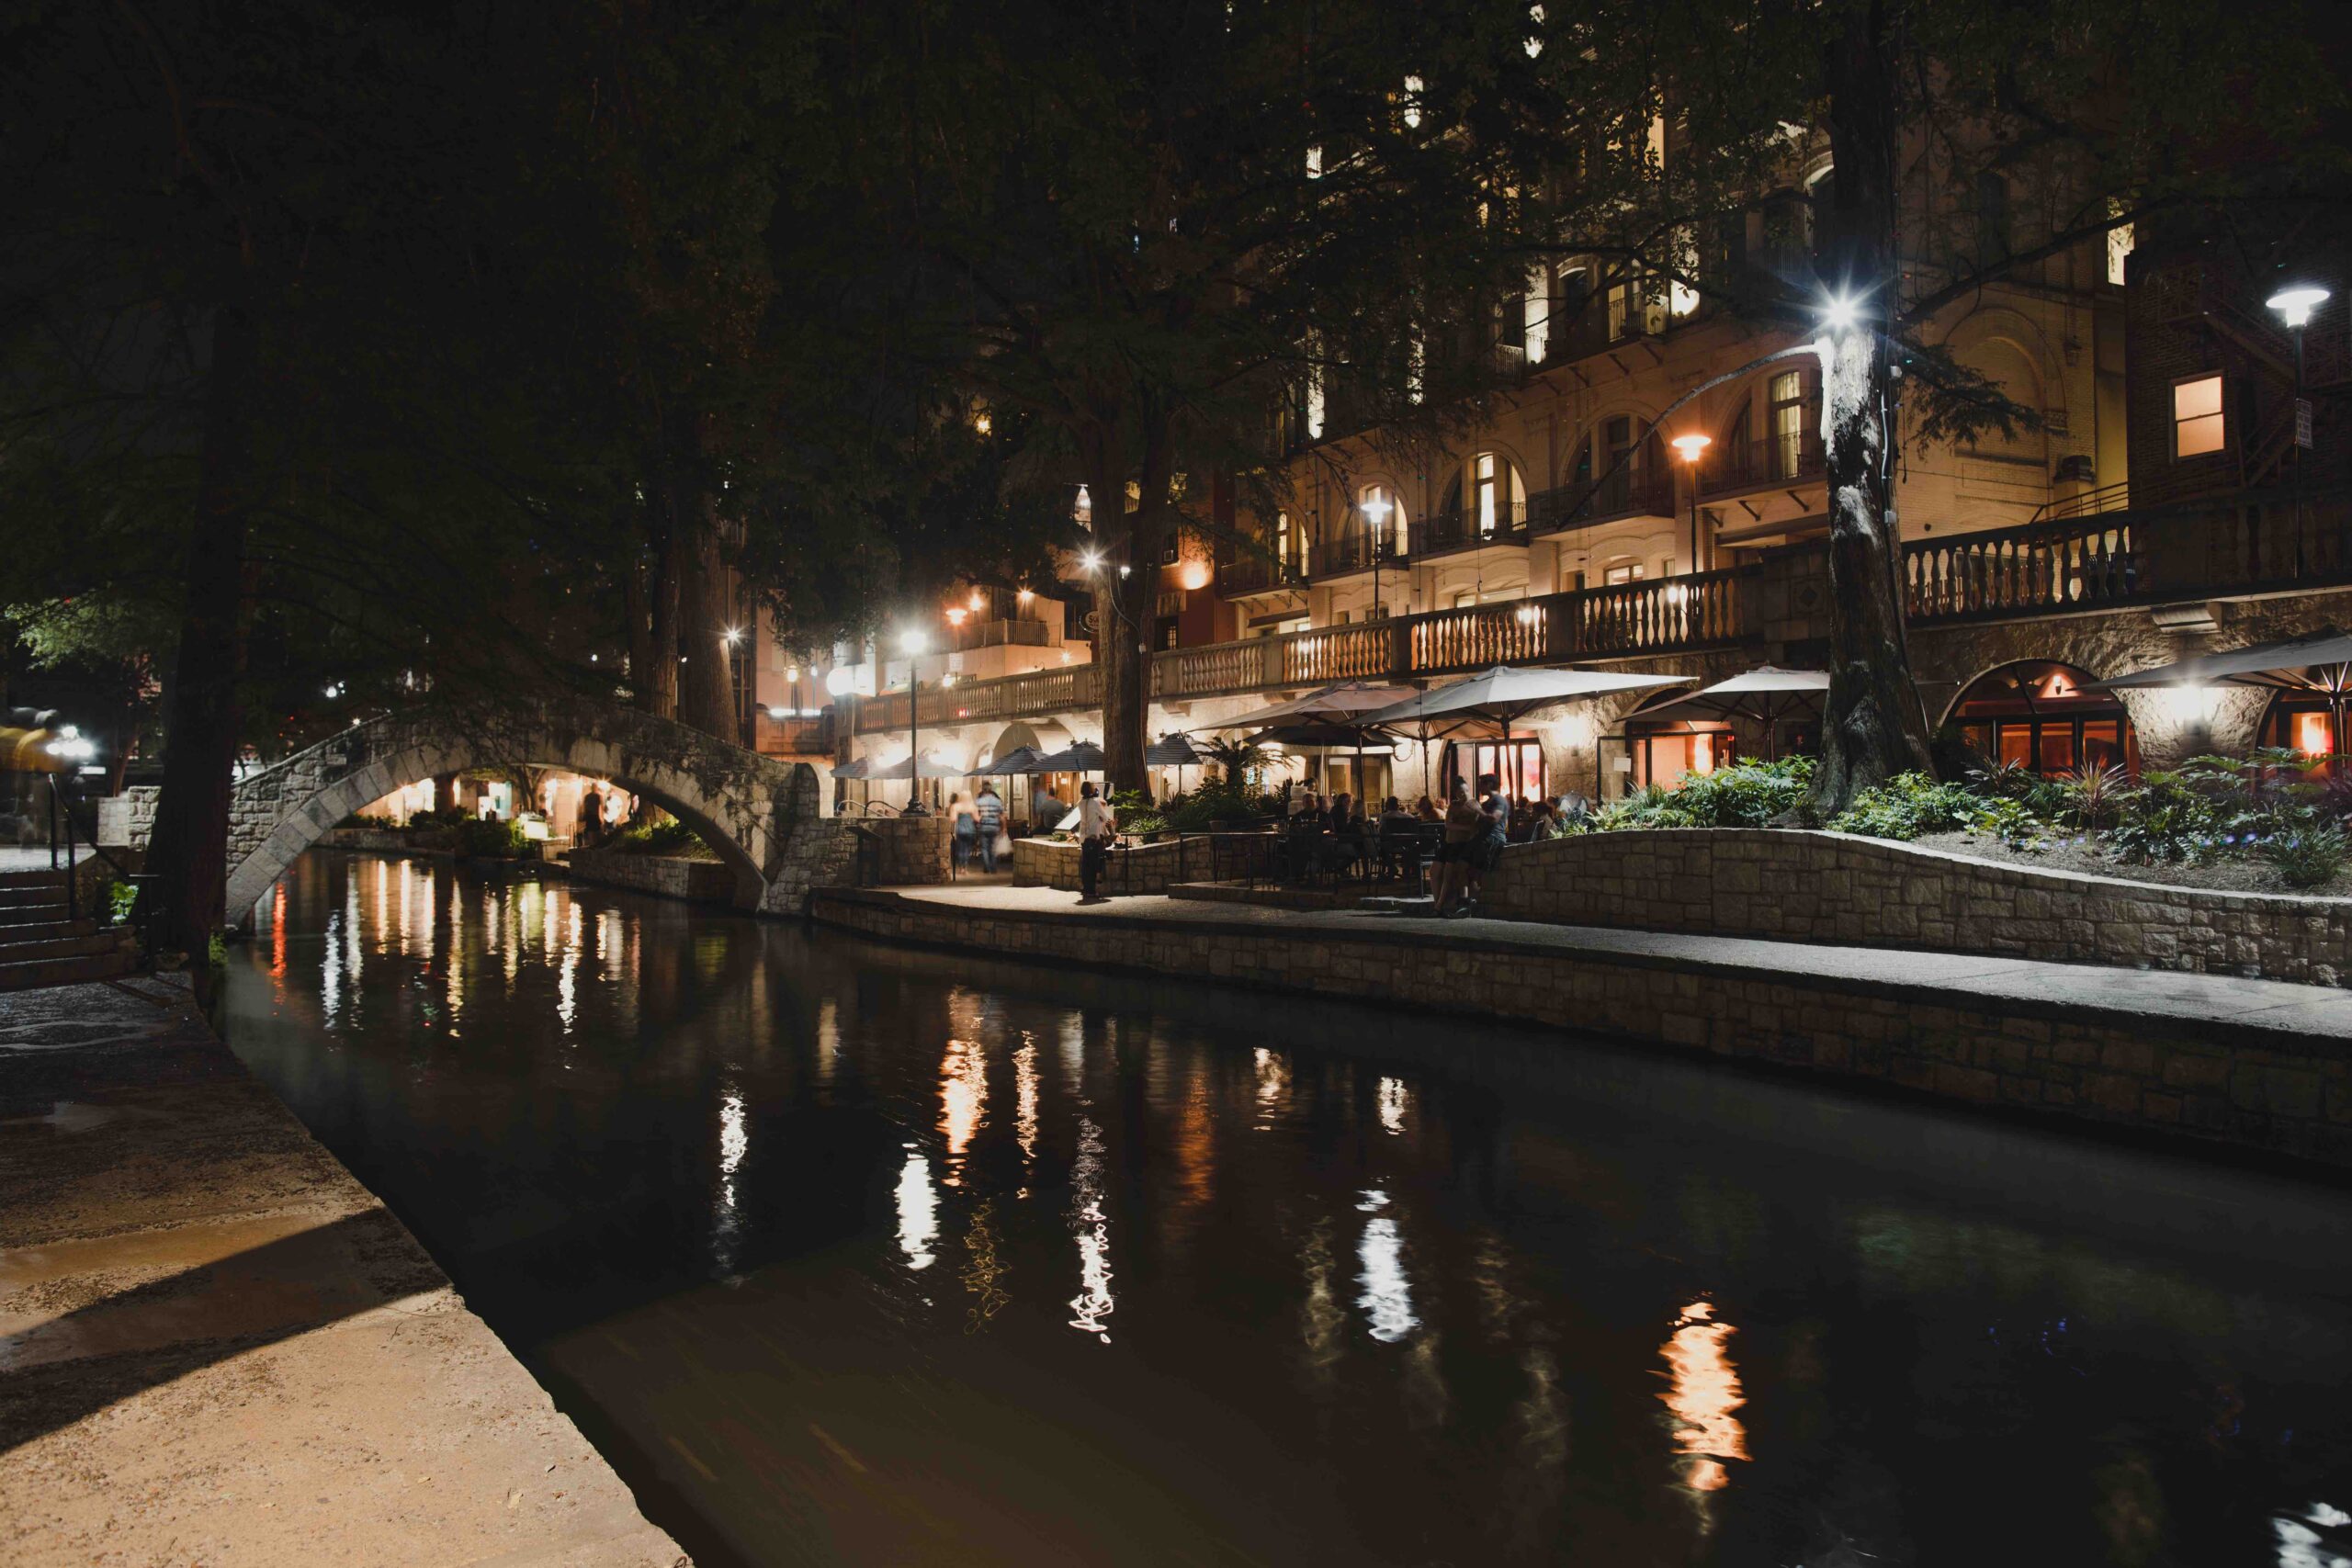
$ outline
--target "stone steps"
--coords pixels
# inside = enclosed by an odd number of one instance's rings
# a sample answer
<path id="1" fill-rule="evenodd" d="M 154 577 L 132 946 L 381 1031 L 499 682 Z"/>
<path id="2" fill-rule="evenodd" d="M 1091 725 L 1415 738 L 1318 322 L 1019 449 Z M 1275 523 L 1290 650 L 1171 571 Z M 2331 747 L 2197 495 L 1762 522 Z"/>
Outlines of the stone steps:
<path id="1" fill-rule="evenodd" d="M 135 971 L 138 957 L 134 937 L 125 930 L 100 930 L 95 919 L 67 904 L 66 873 L 40 869 L 0 874 L 0 992 L 112 978 Z"/>

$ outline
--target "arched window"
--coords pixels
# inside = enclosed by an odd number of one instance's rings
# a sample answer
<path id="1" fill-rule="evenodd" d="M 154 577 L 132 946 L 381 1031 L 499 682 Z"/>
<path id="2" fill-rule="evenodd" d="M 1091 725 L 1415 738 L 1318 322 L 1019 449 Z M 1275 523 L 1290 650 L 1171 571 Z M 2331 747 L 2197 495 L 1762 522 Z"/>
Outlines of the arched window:
<path id="1" fill-rule="evenodd" d="M 1465 537 L 1481 538 L 1517 531 L 1524 525 L 1527 491 L 1522 473 L 1506 457 L 1491 451 L 1476 454 L 1449 484 L 1442 511 L 1459 518 Z"/>
<path id="2" fill-rule="evenodd" d="M 2313 759 L 2323 759 L 2338 751 L 2329 698 L 2319 690 L 2282 690 L 2273 694 L 2264 712 L 2259 732 L 2263 747 L 2295 750 Z"/>
<path id="3" fill-rule="evenodd" d="M 2086 690 L 2096 678 L 2078 668 L 2053 661 L 2020 661 L 1989 672 L 1965 689 L 1949 716 L 1968 745 L 1983 756 L 2052 776 L 2071 773 L 2084 766 L 2120 766 L 2135 775 L 2140 768 L 2136 737 L 2126 711 L 2111 694 Z"/>
<path id="4" fill-rule="evenodd" d="M 1409 520 L 1401 495 L 1385 484 L 1374 483 L 1361 487 L 1358 497 L 1356 524 L 1376 547 L 1380 547 L 1399 557 L 1408 552 Z"/>

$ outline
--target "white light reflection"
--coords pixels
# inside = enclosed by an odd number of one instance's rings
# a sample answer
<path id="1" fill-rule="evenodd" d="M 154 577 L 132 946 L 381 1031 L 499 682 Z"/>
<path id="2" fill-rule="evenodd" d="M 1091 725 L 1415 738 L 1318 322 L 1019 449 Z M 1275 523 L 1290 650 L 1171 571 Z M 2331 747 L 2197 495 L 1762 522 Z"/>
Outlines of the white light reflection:
<path id="1" fill-rule="evenodd" d="M 1080 1083 L 1085 1057 L 1084 1028 L 1081 1015 L 1074 1011 L 1064 1016 L 1060 1023 L 1059 1039 L 1061 1063 L 1073 1089 Z"/>
<path id="2" fill-rule="evenodd" d="M 364 970 L 361 936 L 361 911 L 358 878 L 354 876 L 347 879 L 345 907 L 342 925 L 346 969 L 346 980 L 351 991 L 351 1000 L 355 1007 L 358 1000 L 359 982 Z M 379 888 L 382 886 L 379 863 Z"/>
<path id="3" fill-rule="evenodd" d="M 899 1240 L 910 1269 L 926 1269 L 935 1259 L 929 1247 L 938 1237 L 936 1197 L 932 1184 L 928 1161 L 920 1152 L 909 1153 L 896 1192 L 899 1228 Z"/>
<path id="4" fill-rule="evenodd" d="M 2335 1551 L 2320 1529 L 2338 1530 L 2352 1521 L 2352 1515 L 2324 1501 L 2312 1503 L 2301 1519 L 2284 1515 L 2273 1515 L 2273 1524 L 2278 1550 L 2278 1568 L 2352 1568 L 2352 1557 Z"/>
<path id="5" fill-rule="evenodd" d="M 1257 1047 L 1253 1054 L 1258 1082 L 1256 1100 L 1260 1115 L 1255 1130 L 1265 1130 L 1270 1126 L 1272 1113 L 1288 1096 L 1292 1075 L 1284 1058 L 1275 1052 L 1264 1047 Z"/>
<path id="6" fill-rule="evenodd" d="M 1395 1077 L 1381 1077 L 1377 1086 L 1377 1106 L 1379 1118 L 1385 1130 L 1391 1135 L 1402 1135 L 1407 1102 L 1407 1089 L 1402 1080 Z"/>
<path id="7" fill-rule="evenodd" d="M 1395 1220 L 1382 1213 L 1368 1221 L 1359 1246 L 1359 1308 L 1367 1314 L 1372 1337 L 1385 1343 L 1399 1343 L 1419 1324 L 1411 1305 L 1409 1280 L 1404 1269 L 1402 1238 Z M 1366 1190 L 1358 1210 L 1374 1213 L 1387 1205 L 1387 1196 L 1375 1190 Z"/>
<path id="8" fill-rule="evenodd" d="M 714 1210 L 713 1236 L 713 1258 L 716 1274 L 725 1280 L 736 1277 L 742 1224 L 738 1211 L 735 1178 L 749 1147 L 744 1101 L 740 1093 L 730 1091 L 723 1097 L 720 1108 L 719 1158 L 720 1181 Z"/>
<path id="9" fill-rule="evenodd" d="M 1023 1043 L 1012 1056 L 1016 1080 L 1016 1136 L 1023 1158 L 1024 1178 L 1033 1171 L 1039 1129 L 1039 1090 L 1036 1046 L 1024 1032 Z M 1030 1195 L 1025 1184 L 1016 1194 L 1020 1199 Z"/>
<path id="10" fill-rule="evenodd" d="M 1108 1261 L 1107 1221 L 1102 1212 L 1103 1143 L 1100 1128 L 1089 1118 L 1081 1115 L 1078 1156 L 1070 1172 L 1076 1191 L 1071 1215 L 1080 1258 L 1081 1284 L 1080 1293 L 1068 1303 L 1074 1314 L 1069 1325 L 1096 1335 L 1103 1344 L 1111 1342 L 1103 1323 L 1114 1307 L 1110 1285 L 1113 1276 Z"/>
<path id="11" fill-rule="evenodd" d="M 577 1017 L 577 974 L 581 960 L 582 939 L 582 912 L 576 901 L 567 900 L 567 931 L 558 985 L 558 1011 L 563 1032 L 568 1036 L 573 1034 Z"/>

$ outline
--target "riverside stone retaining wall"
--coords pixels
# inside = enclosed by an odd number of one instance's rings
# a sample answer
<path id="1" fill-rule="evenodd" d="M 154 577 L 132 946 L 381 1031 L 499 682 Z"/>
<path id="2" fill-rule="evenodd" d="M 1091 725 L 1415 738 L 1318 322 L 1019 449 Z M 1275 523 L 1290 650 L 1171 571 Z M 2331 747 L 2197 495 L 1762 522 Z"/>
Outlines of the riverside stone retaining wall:
<path id="1" fill-rule="evenodd" d="M 2180 1019 L 2085 1004 L 2012 999 L 1971 1006 L 1945 988 L 1869 980 L 1760 974 L 1752 966 L 1551 947 L 1448 934 L 1418 923 L 1397 934 L 1316 924 L 1289 933 L 1259 921 L 1166 920 L 1098 913 L 1007 912 L 864 891 L 819 893 L 811 911 L 821 921 L 881 939 L 981 950 L 1089 968 L 1137 970 L 1561 1027 L 1902 1089 L 1967 1105 L 1992 1106 L 2352 1167 L 2352 1055 L 2340 1042 L 2278 1028 Z"/>
<path id="2" fill-rule="evenodd" d="M 570 875 L 576 880 L 690 901 L 730 906 L 734 900 L 734 878 L 728 867 L 717 862 L 608 851 L 573 850 L 565 863 Z"/>
<path id="3" fill-rule="evenodd" d="M 1595 833 L 1508 849 L 1482 891 L 1482 903 L 1491 914 L 1533 920 L 1858 945 L 1903 947 L 2266 976 L 2330 986 L 2352 981 L 2352 899 L 2215 892 L 1977 861 L 1899 842 L 1822 832 L 1770 829 L 1668 829 Z"/>

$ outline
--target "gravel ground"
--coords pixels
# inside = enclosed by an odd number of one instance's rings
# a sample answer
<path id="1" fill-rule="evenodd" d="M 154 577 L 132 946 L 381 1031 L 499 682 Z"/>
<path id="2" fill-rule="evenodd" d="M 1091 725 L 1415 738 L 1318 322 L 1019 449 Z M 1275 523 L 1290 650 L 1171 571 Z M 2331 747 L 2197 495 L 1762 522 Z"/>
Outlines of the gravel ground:
<path id="1" fill-rule="evenodd" d="M 2352 869 L 2324 886 L 2300 888 L 2288 886 L 2267 862 L 2256 859 L 2227 859 L 2207 866 L 2165 863 L 2129 864 L 2091 844 L 2054 839 L 2040 852 L 2010 848 L 1993 836 L 1962 832 L 1927 835 L 1916 841 L 1923 847 L 1994 862 L 2155 884 L 2228 892 L 2255 892 L 2339 897 L 2352 896 Z"/>

